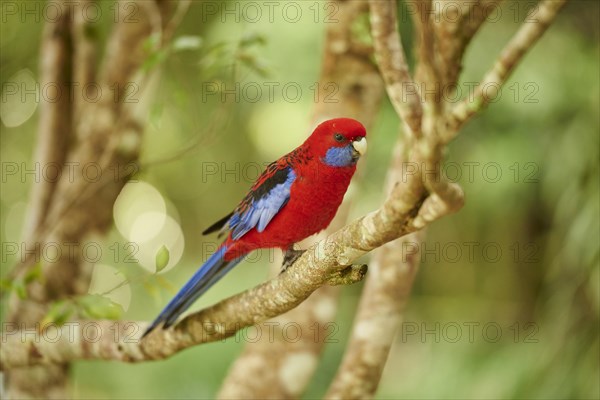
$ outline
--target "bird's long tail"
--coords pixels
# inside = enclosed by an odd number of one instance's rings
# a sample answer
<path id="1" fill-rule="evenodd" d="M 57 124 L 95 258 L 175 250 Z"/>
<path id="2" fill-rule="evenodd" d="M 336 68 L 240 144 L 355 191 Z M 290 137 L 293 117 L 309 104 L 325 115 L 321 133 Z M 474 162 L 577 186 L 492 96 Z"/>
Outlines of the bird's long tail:
<path id="1" fill-rule="evenodd" d="M 145 336 L 163 322 L 163 330 L 173 325 L 179 316 L 213 285 L 242 260 L 244 256 L 239 257 L 227 262 L 224 257 L 228 246 L 224 244 L 202 265 L 192 277 L 183 287 L 154 321 L 146 331 L 143 336 Z"/>

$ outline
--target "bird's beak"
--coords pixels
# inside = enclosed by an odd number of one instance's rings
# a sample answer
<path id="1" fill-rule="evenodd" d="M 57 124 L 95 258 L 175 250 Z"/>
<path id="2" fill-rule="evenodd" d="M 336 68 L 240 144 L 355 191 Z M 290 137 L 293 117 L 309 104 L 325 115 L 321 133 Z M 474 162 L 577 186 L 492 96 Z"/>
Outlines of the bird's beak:
<path id="1" fill-rule="evenodd" d="M 352 145 L 356 153 L 360 156 L 366 154 L 367 150 L 367 141 L 365 137 L 360 137 L 352 141 Z"/>

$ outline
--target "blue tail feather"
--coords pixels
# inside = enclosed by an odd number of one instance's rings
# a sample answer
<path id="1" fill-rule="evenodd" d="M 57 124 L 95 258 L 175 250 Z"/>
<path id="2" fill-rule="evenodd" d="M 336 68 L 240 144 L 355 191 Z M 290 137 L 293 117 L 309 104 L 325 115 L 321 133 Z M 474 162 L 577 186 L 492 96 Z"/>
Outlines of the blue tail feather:
<path id="1" fill-rule="evenodd" d="M 203 264 L 170 302 L 154 321 L 146 331 L 143 336 L 147 335 L 159 325 L 163 322 L 163 329 L 167 328 L 173 325 L 179 316 L 213 285 L 242 260 L 245 257 L 240 257 L 230 261 L 224 261 L 224 255 L 227 250 L 227 246 L 222 246 Z"/>

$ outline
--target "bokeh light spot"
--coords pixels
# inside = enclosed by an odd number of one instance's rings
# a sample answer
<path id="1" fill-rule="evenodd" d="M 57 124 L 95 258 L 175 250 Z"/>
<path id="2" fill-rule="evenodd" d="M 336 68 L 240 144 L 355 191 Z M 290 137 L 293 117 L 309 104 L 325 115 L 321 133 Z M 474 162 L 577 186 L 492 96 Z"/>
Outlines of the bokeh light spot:
<path id="1" fill-rule="evenodd" d="M 184 249 L 184 238 L 182 230 L 178 223 L 168 215 L 159 232 L 151 238 L 143 242 L 136 242 L 139 247 L 138 251 L 134 256 L 142 267 L 152 273 L 156 272 L 156 254 L 164 244 L 169 249 L 169 261 L 167 265 L 160 273 L 164 273 L 174 267 L 182 257 Z M 141 218 L 145 218 L 143 215 Z"/>
<path id="2" fill-rule="evenodd" d="M 132 242 L 145 241 L 155 236 L 162 228 L 167 217 L 166 212 L 166 203 L 159 191 L 151 185 L 145 182 L 138 181 L 129 183 L 125 185 L 114 204 L 113 213 L 115 224 L 121 235 Z M 146 219 L 138 220 L 143 214 L 150 214 Z M 140 232 L 143 227 L 144 232 Z"/>
<path id="3" fill-rule="evenodd" d="M 2 101 L 0 105 L 0 118 L 5 126 L 11 128 L 18 127 L 27 121 L 34 113 L 40 100 L 37 83 L 33 74 L 29 69 L 21 69 L 8 79 L 8 81 L 3 83 L 2 96 Z"/>

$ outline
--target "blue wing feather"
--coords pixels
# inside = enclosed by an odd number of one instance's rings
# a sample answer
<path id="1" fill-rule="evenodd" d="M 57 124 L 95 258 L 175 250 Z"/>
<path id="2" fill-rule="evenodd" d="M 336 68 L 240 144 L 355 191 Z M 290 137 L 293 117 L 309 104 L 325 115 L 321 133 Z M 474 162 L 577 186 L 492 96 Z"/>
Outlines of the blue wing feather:
<path id="1" fill-rule="evenodd" d="M 238 207 L 229 221 L 229 227 L 232 231 L 232 238 L 235 240 L 239 239 L 252 229 L 256 228 L 258 232 L 263 232 L 271 221 L 289 200 L 292 185 L 296 178 L 296 175 L 292 168 L 288 167 L 279 170 L 256 187 L 251 192 Z M 260 197 L 256 196 L 255 193 L 260 193 Z"/>
<path id="2" fill-rule="evenodd" d="M 234 240 L 239 239 L 255 227 L 258 232 L 263 232 L 270 222 L 289 201 L 292 185 L 296 178 L 296 173 L 288 164 L 284 164 L 280 160 L 269 165 L 245 197 L 231 214 L 215 223 L 205 230 L 202 234 L 207 234 L 219 230 L 219 236 L 230 230 Z"/>

